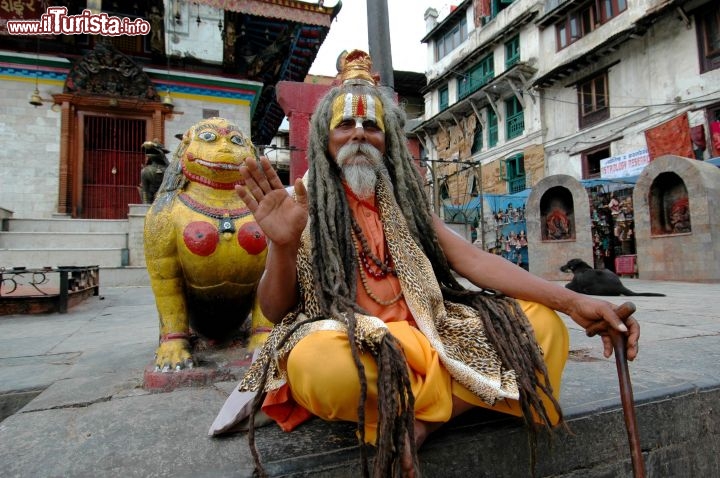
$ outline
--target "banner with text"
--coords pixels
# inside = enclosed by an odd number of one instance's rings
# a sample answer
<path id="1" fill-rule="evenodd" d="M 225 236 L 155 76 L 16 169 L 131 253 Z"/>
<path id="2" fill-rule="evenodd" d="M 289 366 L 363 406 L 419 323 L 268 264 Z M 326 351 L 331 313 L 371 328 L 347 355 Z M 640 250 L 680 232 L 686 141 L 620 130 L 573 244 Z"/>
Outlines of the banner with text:
<path id="1" fill-rule="evenodd" d="M 649 153 L 647 147 L 643 149 L 604 159 L 600 161 L 601 178 L 605 179 L 614 178 L 621 178 L 639 175 L 643 169 L 650 161 Z"/>

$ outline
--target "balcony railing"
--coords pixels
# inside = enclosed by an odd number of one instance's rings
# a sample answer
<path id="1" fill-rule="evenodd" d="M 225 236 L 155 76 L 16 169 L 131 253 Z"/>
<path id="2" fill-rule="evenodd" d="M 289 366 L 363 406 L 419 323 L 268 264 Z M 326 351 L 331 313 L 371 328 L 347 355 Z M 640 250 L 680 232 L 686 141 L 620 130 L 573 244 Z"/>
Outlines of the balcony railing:
<path id="1" fill-rule="evenodd" d="M 524 115 L 522 111 L 520 112 L 508 117 L 506 121 L 506 138 L 511 139 L 519 136 L 523 134 L 524 130 Z"/>
<path id="2" fill-rule="evenodd" d="M 526 189 L 526 177 L 522 176 L 508 181 L 508 193 L 511 194 L 516 193 L 522 191 Z"/>
<path id="3" fill-rule="evenodd" d="M 488 74 L 478 77 L 469 76 L 460 81 L 459 85 L 458 94 L 458 98 L 462 99 L 470 95 L 475 92 L 483 86 L 490 82 L 494 77 L 494 73 L 488 73 Z"/>
<path id="4" fill-rule="evenodd" d="M 520 55 L 519 50 L 517 53 L 512 56 L 507 58 L 505 64 L 506 69 L 509 69 L 520 61 Z"/>

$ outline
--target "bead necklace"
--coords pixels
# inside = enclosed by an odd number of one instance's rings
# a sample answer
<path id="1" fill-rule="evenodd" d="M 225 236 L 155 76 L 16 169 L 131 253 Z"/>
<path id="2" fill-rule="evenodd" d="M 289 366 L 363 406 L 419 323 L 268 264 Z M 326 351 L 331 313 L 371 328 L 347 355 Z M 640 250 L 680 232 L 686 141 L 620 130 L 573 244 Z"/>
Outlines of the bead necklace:
<path id="1" fill-rule="evenodd" d="M 387 253 L 384 261 L 380 260 L 372 251 L 369 246 L 366 238 L 361 228 L 352 215 L 350 215 L 353 234 L 360 244 L 360 249 L 358 252 L 358 259 L 361 266 L 367 273 L 376 279 L 383 279 L 389 274 L 395 274 L 395 270 L 391 265 L 391 257 Z"/>
<path id="2" fill-rule="evenodd" d="M 189 208 L 194 211 L 204 215 L 218 220 L 218 230 L 222 233 L 228 232 L 232 233 L 236 232 L 233 224 L 234 220 L 250 215 L 251 213 L 247 207 L 230 209 L 220 208 L 216 208 L 199 202 L 184 192 L 178 195 L 178 199 Z"/>
<path id="3" fill-rule="evenodd" d="M 375 294 L 370 288 L 367 282 L 367 280 L 363 271 L 363 263 L 358 255 L 358 262 L 361 269 L 359 274 L 363 287 L 367 294 L 372 300 L 381 305 L 388 306 L 392 305 L 400 300 L 403 295 L 403 291 L 402 290 L 394 297 L 392 299 L 386 300 L 381 299 L 375 295 Z"/>
<path id="4" fill-rule="evenodd" d="M 385 261 L 382 261 L 374 255 L 368 244 L 367 240 L 359 226 L 351 214 L 351 221 L 354 237 L 359 244 L 358 259 L 358 263 L 360 267 L 359 274 L 362 285 L 367 294 L 372 300 L 381 305 L 389 306 L 399 301 L 403 294 L 402 289 L 394 298 L 387 300 L 381 299 L 371 290 L 366 278 L 366 274 L 371 276 L 377 280 L 386 278 L 388 274 L 397 275 L 395 270 L 390 264 L 390 255 L 386 254 Z M 372 259 L 374 264 L 371 264 L 368 258 Z"/>
<path id="5" fill-rule="evenodd" d="M 370 288 L 368 284 L 364 274 L 360 270 L 360 280 L 365 290 L 370 298 L 376 302 L 381 305 L 392 305 L 399 300 L 403 295 L 402 289 L 396 296 L 389 300 L 384 300 L 377 296 L 375 294 Z M 358 264 L 359 262 L 362 269 L 362 264 L 358 256 Z"/>

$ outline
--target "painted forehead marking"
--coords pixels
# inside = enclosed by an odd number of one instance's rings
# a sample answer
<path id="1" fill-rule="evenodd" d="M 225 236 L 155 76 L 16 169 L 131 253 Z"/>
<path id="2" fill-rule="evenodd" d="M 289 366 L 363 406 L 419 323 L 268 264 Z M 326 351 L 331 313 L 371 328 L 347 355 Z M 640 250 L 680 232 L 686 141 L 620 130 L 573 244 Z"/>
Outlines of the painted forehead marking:
<path id="1" fill-rule="evenodd" d="M 347 119 L 355 117 L 361 117 L 375 120 L 376 116 L 375 99 L 369 95 L 355 95 L 351 93 L 347 93 L 344 100 L 343 119 Z"/>
<path id="2" fill-rule="evenodd" d="M 350 119 L 366 119 L 374 121 L 384 132 L 384 126 L 382 116 L 382 103 L 378 102 L 374 96 L 365 94 L 359 94 L 348 93 L 339 96 L 334 100 L 333 107 L 333 112 L 330 127 L 334 128 L 343 121 Z"/>

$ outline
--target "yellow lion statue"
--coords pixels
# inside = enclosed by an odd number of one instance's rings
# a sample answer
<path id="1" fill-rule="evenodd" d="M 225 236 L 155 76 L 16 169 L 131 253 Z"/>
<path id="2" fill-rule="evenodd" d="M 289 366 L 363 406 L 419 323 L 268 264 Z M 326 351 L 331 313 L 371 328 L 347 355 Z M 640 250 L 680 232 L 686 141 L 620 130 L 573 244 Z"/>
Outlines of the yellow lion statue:
<path id="1" fill-rule="evenodd" d="M 147 268 L 160 320 L 159 345 L 156 351 L 155 370 L 167 371 L 193 367 L 192 338 L 199 336 L 218 342 L 228 341 L 239 337 L 250 313 L 252 317 L 249 349 L 254 348 L 264 340 L 272 324 L 263 317 L 255 300 L 255 290 L 264 268 L 267 249 L 266 237 L 233 188 L 240 180 L 239 166 L 248 158 L 256 155 L 253 144 L 236 125 L 222 118 L 209 118 L 196 123 L 184 135 L 167 170 L 155 199 L 146 216 L 144 228 L 144 245 Z"/>

